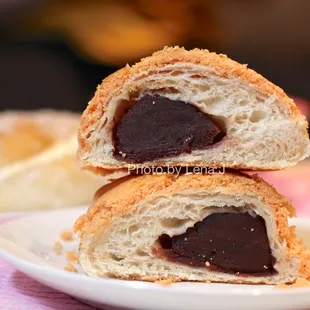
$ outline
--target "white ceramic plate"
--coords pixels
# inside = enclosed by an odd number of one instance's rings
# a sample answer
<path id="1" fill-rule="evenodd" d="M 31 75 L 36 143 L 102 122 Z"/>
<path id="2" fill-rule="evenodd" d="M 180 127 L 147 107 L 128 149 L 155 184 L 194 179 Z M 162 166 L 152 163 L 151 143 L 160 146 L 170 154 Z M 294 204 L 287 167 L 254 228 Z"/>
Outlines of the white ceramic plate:
<path id="1" fill-rule="evenodd" d="M 102 307 L 110 306 L 136 309 L 153 310 L 168 310 L 172 309 L 181 310 L 199 309 L 210 310 L 225 310 L 229 309 L 248 310 L 262 309 L 266 310 L 305 309 L 310 309 L 310 288 L 299 288 L 287 290 L 275 289 L 271 286 L 192 283 L 178 283 L 164 287 L 155 283 L 92 278 L 85 275 L 66 272 L 63 269 L 66 264 L 65 256 L 56 255 L 52 250 L 53 241 L 60 240 L 59 235 L 64 228 L 71 228 L 76 218 L 84 212 L 85 208 L 43 212 L 27 215 L 1 225 L 0 230 L 0 256 L 12 264 L 20 271 L 46 285 L 97 306 Z M 292 224 L 297 225 L 297 232 L 310 246 L 310 219 L 295 219 Z M 77 250 L 77 241 L 65 243 L 65 251 Z"/>

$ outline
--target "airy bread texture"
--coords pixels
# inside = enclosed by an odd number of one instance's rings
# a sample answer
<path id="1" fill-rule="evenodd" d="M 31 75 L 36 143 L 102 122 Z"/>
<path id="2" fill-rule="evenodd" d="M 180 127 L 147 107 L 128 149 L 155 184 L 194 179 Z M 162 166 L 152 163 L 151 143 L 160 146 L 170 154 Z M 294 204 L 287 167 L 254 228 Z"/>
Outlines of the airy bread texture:
<path id="1" fill-rule="evenodd" d="M 247 283 L 264 283 L 269 284 L 290 283 L 299 277 L 306 277 L 310 275 L 310 266 L 306 251 L 302 243 L 296 240 L 293 227 L 289 227 L 287 220 L 288 216 L 294 216 L 294 207 L 272 187 L 257 176 L 251 176 L 234 173 L 221 174 L 207 175 L 184 174 L 178 177 L 174 175 L 153 175 L 131 176 L 122 179 L 102 188 L 87 213 L 78 219 L 75 225 L 75 230 L 79 232 L 81 238 L 79 256 L 80 264 L 86 273 L 94 276 L 151 281 L 167 279 L 174 281 L 201 281 Z M 227 206 L 234 206 L 238 212 L 253 212 L 263 217 L 265 221 L 272 254 L 276 259 L 275 269 L 278 273 L 253 276 L 249 275 L 245 276 L 214 271 L 207 268 L 195 268 L 167 261 L 155 255 L 152 250 L 159 236 L 165 234 L 172 236 L 184 233 L 187 229 L 203 219 L 212 212 L 222 212 L 227 210 Z"/>
<path id="2" fill-rule="evenodd" d="M 146 94 L 155 94 L 166 97 L 172 100 L 179 100 L 189 103 L 208 115 L 227 135 L 221 142 L 209 148 L 149 162 L 144 162 L 139 166 L 189 166 L 225 167 L 242 169 L 263 170 L 274 170 L 292 166 L 309 155 L 310 149 L 307 131 L 308 124 L 305 118 L 299 111 L 294 102 L 279 88 L 255 72 L 223 55 L 218 55 L 205 50 L 196 49 L 188 51 L 182 48 L 174 48 L 166 48 L 144 59 L 132 67 L 128 66 L 107 77 L 98 88 L 94 97 L 90 102 L 82 117 L 78 135 L 79 145 L 78 156 L 81 167 L 103 174 L 108 173 L 110 169 L 119 169 L 128 167 L 128 163 L 113 156 L 113 128 L 121 118 L 125 110 L 132 106 L 140 97 Z"/>
<path id="3" fill-rule="evenodd" d="M 76 163 L 76 150 L 78 146 L 76 136 L 80 115 L 75 113 L 44 110 L 46 111 L 18 112 L 0 112 L 0 211 L 23 211 L 28 210 L 51 209 L 80 205 L 90 202 L 96 189 L 105 184 L 118 175 L 114 173 L 105 178 L 96 176 L 89 172 L 81 172 Z"/>

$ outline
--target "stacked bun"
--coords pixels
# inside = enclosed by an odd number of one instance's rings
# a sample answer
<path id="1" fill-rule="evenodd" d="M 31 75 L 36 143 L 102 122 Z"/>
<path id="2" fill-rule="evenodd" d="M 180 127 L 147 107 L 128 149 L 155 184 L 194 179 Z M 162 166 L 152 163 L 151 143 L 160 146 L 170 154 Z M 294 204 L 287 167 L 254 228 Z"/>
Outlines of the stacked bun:
<path id="1" fill-rule="evenodd" d="M 152 281 L 158 280 L 274 284 L 291 283 L 298 278 L 310 276 L 309 255 L 302 242 L 296 239 L 293 227 L 289 227 L 288 217 L 295 215 L 294 207 L 271 186 L 258 177 L 241 173 L 236 170 L 277 170 L 292 166 L 308 156 L 310 151 L 306 119 L 300 113 L 293 101 L 279 88 L 255 72 L 225 56 L 198 49 L 189 51 L 176 47 L 162 50 L 145 59 L 132 67 L 127 66 L 104 80 L 82 116 L 78 136 L 79 145 L 78 158 L 81 167 L 102 175 L 118 174 L 123 177 L 98 190 L 92 204 L 87 213 L 78 219 L 75 226 L 81 237 L 79 255 L 81 266 L 87 274 L 97 276 Z"/>

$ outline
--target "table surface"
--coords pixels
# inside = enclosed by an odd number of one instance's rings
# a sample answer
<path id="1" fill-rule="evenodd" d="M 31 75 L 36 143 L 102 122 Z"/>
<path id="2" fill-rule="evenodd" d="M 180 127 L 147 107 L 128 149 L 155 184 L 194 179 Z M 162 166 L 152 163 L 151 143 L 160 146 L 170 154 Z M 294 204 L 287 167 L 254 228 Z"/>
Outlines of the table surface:
<path id="1" fill-rule="evenodd" d="M 47 310 L 51 309 L 58 310 L 90 310 L 95 308 L 83 304 L 79 302 L 67 295 L 47 287 L 24 275 L 4 261 L 0 260 L 0 310 L 30 310 Z M 310 216 L 310 161 L 305 161 L 304 163 L 290 169 L 283 171 L 267 172 L 259 173 L 264 179 L 274 186 L 282 194 L 283 194 L 292 201 L 297 211 L 297 215 L 303 217 Z M 0 223 L 12 219 L 12 215 L 0 214 Z"/>

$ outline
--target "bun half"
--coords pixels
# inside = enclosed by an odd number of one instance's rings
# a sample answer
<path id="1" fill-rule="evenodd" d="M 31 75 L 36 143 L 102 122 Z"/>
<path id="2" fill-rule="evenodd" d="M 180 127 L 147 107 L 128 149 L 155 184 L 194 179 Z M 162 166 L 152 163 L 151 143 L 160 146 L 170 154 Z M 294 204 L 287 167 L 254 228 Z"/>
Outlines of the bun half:
<path id="1" fill-rule="evenodd" d="M 177 47 L 166 48 L 142 60 L 132 67 L 127 66 L 106 78 L 98 88 L 94 97 L 90 102 L 82 117 L 78 135 L 79 145 L 78 156 L 80 164 L 84 169 L 89 169 L 105 175 L 109 170 L 126 168 L 133 163 L 141 167 L 153 166 L 202 166 L 257 170 L 273 170 L 286 168 L 294 165 L 309 155 L 310 150 L 306 119 L 299 111 L 294 102 L 279 88 L 254 71 L 230 59 L 226 56 L 195 49 L 190 51 Z M 182 151 L 165 156 L 159 156 L 140 161 L 126 160 L 126 152 L 120 152 L 123 157 L 115 156 L 115 131 L 125 115 L 145 96 L 153 96 L 168 99 L 172 102 L 185 102 L 210 119 L 219 130 L 225 134 L 224 138 L 210 146 L 188 150 L 186 145 Z M 139 116 L 136 127 L 142 131 L 147 130 L 148 125 L 139 128 L 139 122 L 145 118 Z M 149 120 L 155 117 L 153 113 Z M 148 118 L 144 123 L 149 124 Z M 201 134 L 198 129 L 197 135 Z"/>
<path id="2" fill-rule="evenodd" d="M 81 239 L 79 255 L 80 264 L 86 273 L 94 276 L 151 281 L 166 279 L 174 281 L 202 281 L 240 283 L 260 283 L 273 284 L 293 282 L 297 277 L 310 275 L 309 259 L 302 243 L 296 240 L 293 229 L 288 224 L 288 216 L 294 216 L 294 207 L 272 187 L 258 177 L 232 173 L 204 175 L 187 174 L 177 177 L 173 175 L 157 175 L 129 176 L 109 185 L 101 190 L 86 214 L 77 220 L 75 228 L 80 234 Z M 216 269 L 217 265 L 206 259 L 206 266 L 193 266 L 179 262 L 183 255 L 178 257 L 179 261 L 158 254 L 164 249 L 158 242 L 163 235 L 171 237 L 179 236 L 191 230 L 211 215 L 224 213 L 235 214 L 250 214 L 252 218 L 262 217 L 265 226 L 271 254 L 274 259 L 273 272 L 251 273 L 245 274 L 240 272 Z M 254 229 L 244 230 L 244 234 L 254 233 Z M 223 257 L 234 260 L 234 257 L 227 257 L 223 250 Z M 231 235 L 229 231 L 224 237 L 229 239 Z M 214 251 L 219 251 L 220 245 L 216 245 Z M 238 254 L 242 254 L 244 248 L 240 247 Z M 258 239 L 251 242 L 259 246 Z"/>

